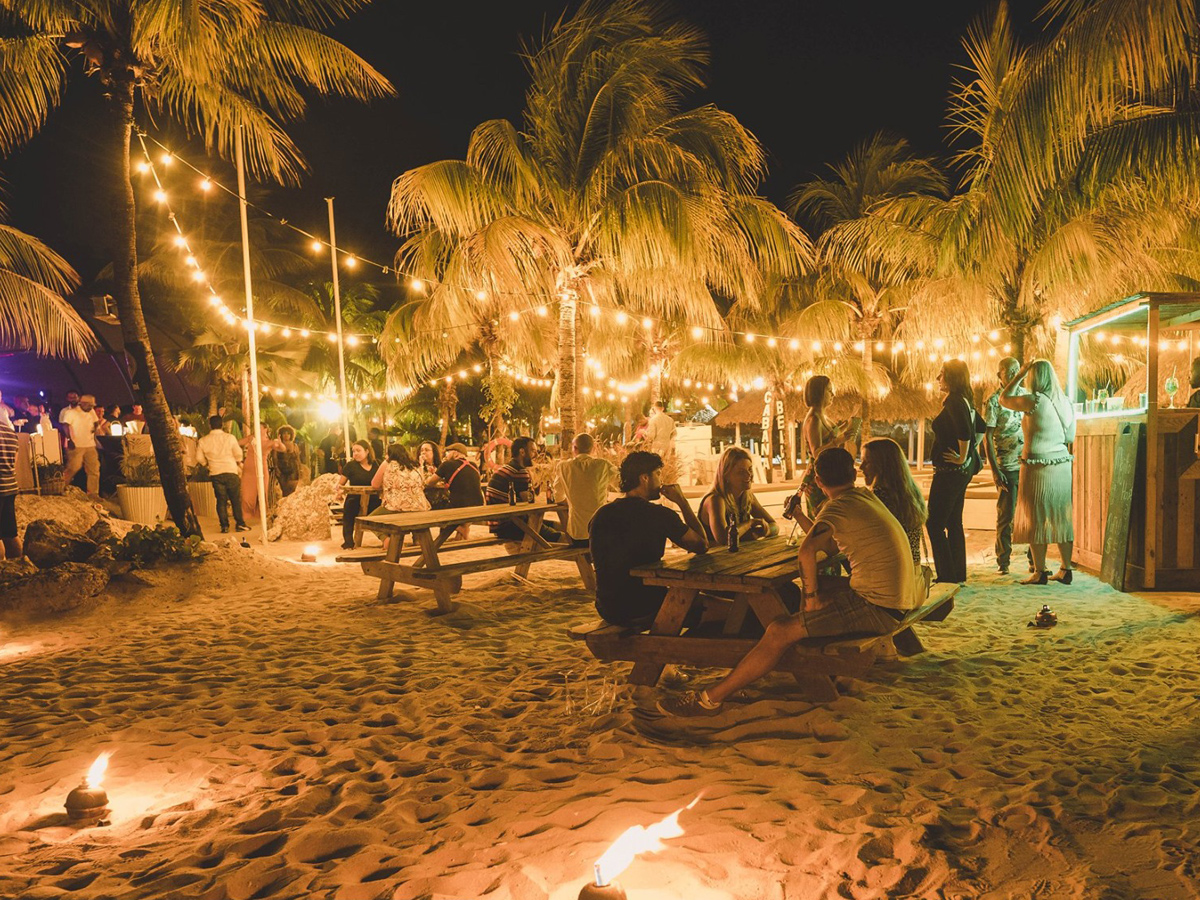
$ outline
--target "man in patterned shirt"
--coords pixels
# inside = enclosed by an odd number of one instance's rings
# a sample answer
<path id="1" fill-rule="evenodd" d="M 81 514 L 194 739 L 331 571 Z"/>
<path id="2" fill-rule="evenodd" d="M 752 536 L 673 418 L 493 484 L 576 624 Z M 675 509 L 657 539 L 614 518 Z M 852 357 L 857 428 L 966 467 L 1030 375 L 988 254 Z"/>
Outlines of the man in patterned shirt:
<path id="1" fill-rule="evenodd" d="M 8 408 L 0 404 L 0 541 L 3 547 L 0 558 L 16 559 L 22 555 L 15 512 L 15 501 L 18 490 L 16 475 L 16 466 L 18 451 L 18 439 L 16 431 L 8 415 Z"/>
<path id="2" fill-rule="evenodd" d="M 1000 360 L 997 375 L 1001 387 L 987 399 L 984 412 L 985 429 L 985 444 L 994 482 L 998 490 L 995 550 L 999 574 L 1008 574 L 1012 547 L 1012 531 L 1020 474 L 1020 460 L 1023 447 L 1022 412 L 1001 407 L 999 400 L 1000 392 L 1020 368 L 1020 361 L 1007 357 Z M 1010 391 L 1010 396 L 1029 393 L 1018 385 Z"/>

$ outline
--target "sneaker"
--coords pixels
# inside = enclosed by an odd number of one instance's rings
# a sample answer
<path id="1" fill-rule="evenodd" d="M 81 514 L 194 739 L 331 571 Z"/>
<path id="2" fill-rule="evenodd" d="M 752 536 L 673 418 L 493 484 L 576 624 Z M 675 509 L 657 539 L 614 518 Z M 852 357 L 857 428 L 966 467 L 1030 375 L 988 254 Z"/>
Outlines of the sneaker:
<path id="1" fill-rule="evenodd" d="M 220 532 L 223 533 L 228 533 L 229 531 L 229 526 L 227 525 L 224 525 L 220 526 Z"/>
<path id="2" fill-rule="evenodd" d="M 687 691 L 677 696 L 659 700 L 656 705 L 660 712 L 665 715 L 679 717 L 710 717 L 718 715 L 723 711 L 722 705 L 718 704 L 710 707 L 703 704 L 700 691 Z"/>
<path id="3" fill-rule="evenodd" d="M 236 525 L 236 531 L 240 533 L 243 532 L 248 532 L 251 530 L 250 526 L 243 523 L 239 523 L 241 524 Z"/>

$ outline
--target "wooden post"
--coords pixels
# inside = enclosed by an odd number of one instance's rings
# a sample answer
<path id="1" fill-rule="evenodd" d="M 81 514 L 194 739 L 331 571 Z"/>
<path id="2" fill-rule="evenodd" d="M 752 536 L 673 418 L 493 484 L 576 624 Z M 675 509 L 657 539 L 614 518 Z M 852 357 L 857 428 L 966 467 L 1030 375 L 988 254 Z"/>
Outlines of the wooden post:
<path id="1" fill-rule="evenodd" d="M 917 470 L 921 472 L 924 468 L 925 448 L 925 418 L 923 417 L 918 420 L 917 445 Z"/>
<path id="2" fill-rule="evenodd" d="M 741 430 L 741 423 L 736 421 L 735 426 L 735 445 L 740 447 L 742 445 Z"/>
<path id="3" fill-rule="evenodd" d="M 908 456 L 910 464 L 914 463 L 915 445 L 915 439 L 916 421 L 914 420 L 910 422 L 908 438 Z"/>
<path id="4" fill-rule="evenodd" d="M 1147 341 L 1146 484 L 1146 506 L 1144 548 L 1144 589 L 1154 589 L 1156 580 L 1158 537 L 1161 518 L 1159 511 L 1159 461 L 1160 457 L 1158 413 L 1159 337 L 1159 306 L 1151 299 L 1148 306 Z"/>

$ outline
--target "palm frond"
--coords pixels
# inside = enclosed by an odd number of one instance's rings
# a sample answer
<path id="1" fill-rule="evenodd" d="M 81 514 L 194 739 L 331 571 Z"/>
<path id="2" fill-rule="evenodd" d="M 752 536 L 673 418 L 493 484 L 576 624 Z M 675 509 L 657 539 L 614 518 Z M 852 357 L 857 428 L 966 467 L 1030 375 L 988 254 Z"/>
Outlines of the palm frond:
<path id="1" fill-rule="evenodd" d="M 11 37 L 0 37 L 0 153 L 7 154 L 33 136 L 40 128 L 53 108 L 60 102 L 65 86 L 66 62 L 53 39 L 40 35 Z"/>

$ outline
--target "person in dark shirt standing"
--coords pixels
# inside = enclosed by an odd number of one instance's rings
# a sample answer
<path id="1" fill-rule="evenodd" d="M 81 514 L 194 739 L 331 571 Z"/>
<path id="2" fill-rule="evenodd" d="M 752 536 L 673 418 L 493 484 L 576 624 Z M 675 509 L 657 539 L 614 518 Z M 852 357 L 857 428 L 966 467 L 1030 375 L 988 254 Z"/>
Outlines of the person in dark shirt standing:
<path id="1" fill-rule="evenodd" d="M 932 426 L 935 438 L 932 451 L 932 460 L 935 471 L 929 492 L 927 529 L 938 582 L 963 583 L 967 578 L 967 570 L 963 513 L 966 490 L 974 474 L 972 461 L 978 461 L 977 452 L 971 452 L 977 436 L 969 370 L 965 363 L 956 359 L 946 360 L 938 377 L 938 387 L 946 395 L 941 412 L 933 419 Z"/>
<path id="2" fill-rule="evenodd" d="M 18 529 L 15 511 L 15 502 L 18 489 L 16 474 L 16 467 L 19 443 L 16 430 L 9 418 L 7 408 L 0 404 L 0 542 L 4 548 L 0 558 L 17 559 L 22 555 L 21 543 L 18 538 Z"/>
<path id="3" fill-rule="evenodd" d="M 677 484 L 661 485 L 663 461 L 658 454 L 634 450 L 620 465 L 620 488 L 625 495 L 600 508 L 591 520 L 590 547 L 597 577 L 596 608 L 601 617 L 613 624 L 628 626 L 650 625 L 666 597 L 666 587 L 647 585 L 630 574 L 631 569 L 661 561 L 668 540 L 693 553 L 703 553 L 708 547 L 703 527 Z M 663 496 L 681 509 L 683 517 L 653 502 Z"/>

